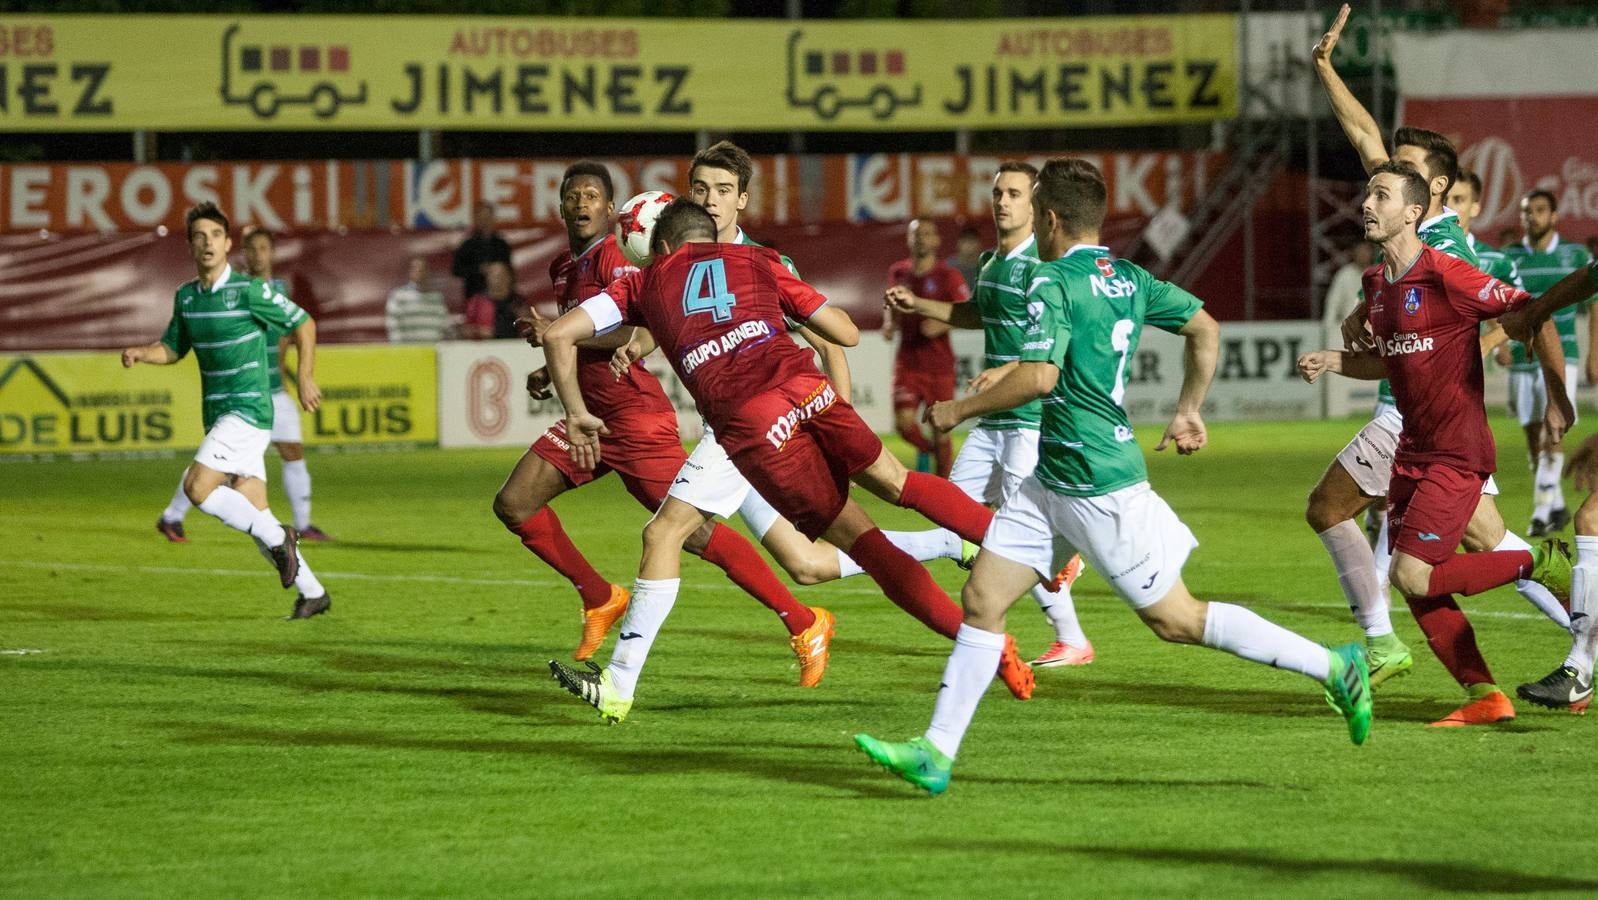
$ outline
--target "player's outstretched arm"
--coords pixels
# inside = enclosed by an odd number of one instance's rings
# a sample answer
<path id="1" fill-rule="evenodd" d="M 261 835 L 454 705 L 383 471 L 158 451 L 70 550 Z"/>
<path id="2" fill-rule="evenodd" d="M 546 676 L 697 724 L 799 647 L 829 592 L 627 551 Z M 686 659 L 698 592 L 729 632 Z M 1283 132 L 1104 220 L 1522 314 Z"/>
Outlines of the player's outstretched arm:
<path id="1" fill-rule="evenodd" d="M 1314 384 L 1322 374 L 1334 373 L 1358 380 L 1379 380 L 1386 375 L 1380 357 L 1372 353 L 1334 350 L 1309 351 L 1301 356 L 1296 364 L 1300 375 L 1307 383 Z"/>
<path id="2" fill-rule="evenodd" d="M 805 326 L 832 343 L 844 347 L 853 347 L 859 344 L 859 330 L 845 310 L 829 305 L 818 310 L 805 322 Z"/>
<path id="3" fill-rule="evenodd" d="M 541 336 L 550 380 L 567 413 L 566 425 L 571 457 L 578 468 L 591 471 L 600 460 L 599 436 L 609 432 L 602 421 L 588 412 L 577 378 L 577 344 L 595 335 L 595 322 L 587 310 L 578 307 L 556 319 Z"/>
<path id="4" fill-rule="evenodd" d="M 314 377 L 316 334 L 315 321 L 307 315 L 302 322 L 288 335 L 289 341 L 294 345 L 297 359 L 296 380 L 300 404 L 304 410 L 313 412 L 317 410 L 320 404 L 321 394 Z"/>
<path id="5" fill-rule="evenodd" d="M 1311 51 L 1313 66 L 1325 90 L 1334 113 L 1351 143 L 1360 156 L 1363 167 L 1367 172 L 1389 159 L 1378 124 L 1349 89 L 1332 64 L 1332 54 L 1349 17 L 1350 7 L 1344 4 L 1333 24 Z"/>
<path id="6" fill-rule="evenodd" d="M 1500 316 L 1499 321 L 1511 339 L 1530 343 L 1545 321 L 1555 312 L 1565 307 L 1577 304 L 1592 296 L 1598 288 L 1598 268 L 1590 263 L 1565 276 L 1540 297 Z"/>
<path id="7" fill-rule="evenodd" d="M 1184 357 L 1184 377 L 1178 400 L 1176 413 L 1155 449 L 1160 451 L 1173 441 L 1180 455 L 1194 454 L 1207 443 L 1207 432 L 1200 412 L 1214 376 L 1219 354 L 1219 325 L 1208 313 L 1200 308 L 1178 333 L 1185 338 Z"/>
<path id="8" fill-rule="evenodd" d="M 841 346 L 826 340 L 806 326 L 799 326 L 795 330 L 818 354 L 822 371 L 833 385 L 838 396 L 845 402 L 851 402 L 852 380 L 846 353 Z"/>
<path id="9" fill-rule="evenodd" d="M 163 343 L 158 342 L 152 344 L 127 348 L 122 351 L 121 358 L 122 365 L 126 368 L 130 368 L 138 363 L 143 363 L 159 365 L 169 365 L 178 361 L 180 357 L 169 347 Z"/>
<path id="10" fill-rule="evenodd" d="M 1570 424 L 1576 418 L 1566 390 L 1564 377 L 1565 363 L 1561 339 L 1552 321 L 1545 321 L 1539 330 L 1533 348 L 1543 373 L 1546 396 L 1545 413 L 1543 423 L 1543 440 L 1551 444 L 1559 443 Z"/>
<path id="11" fill-rule="evenodd" d="M 986 391 L 955 400 L 938 402 L 927 408 L 922 419 L 940 432 L 947 432 L 966 419 L 991 413 L 1010 410 L 1049 394 L 1058 382 L 1060 371 L 1053 362 L 1022 361 Z"/>
<path id="12" fill-rule="evenodd" d="M 978 329 L 982 327 L 980 312 L 974 303 L 952 303 L 919 297 L 902 285 L 895 285 L 887 289 L 884 296 L 888 308 L 894 312 L 920 315 L 925 319 L 963 329 Z M 946 327 L 937 334 L 926 334 L 929 338 L 948 332 Z"/>

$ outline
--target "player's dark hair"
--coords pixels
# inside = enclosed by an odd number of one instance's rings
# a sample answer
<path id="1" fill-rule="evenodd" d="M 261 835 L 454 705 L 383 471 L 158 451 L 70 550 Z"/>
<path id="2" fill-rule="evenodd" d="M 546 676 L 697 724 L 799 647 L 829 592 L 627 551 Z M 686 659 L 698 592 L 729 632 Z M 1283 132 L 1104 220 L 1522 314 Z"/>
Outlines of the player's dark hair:
<path id="1" fill-rule="evenodd" d="M 996 170 L 995 177 L 1000 174 L 1015 172 L 1027 175 L 1029 179 L 1036 180 L 1039 173 L 1037 167 L 1028 162 L 1020 160 L 1007 160 L 1002 162 Z"/>
<path id="2" fill-rule="evenodd" d="M 1423 150 L 1427 170 L 1426 179 L 1445 177 L 1447 181 L 1441 194 L 1446 197 L 1458 174 L 1458 160 L 1456 148 L 1447 138 L 1436 132 L 1412 126 L 1405 126 L 1397 129 L 1394 134 L 1394 147 L 1413 146 Z"/>
<path id="3" fill-rule="evenodd" d="M 1479 200 L 1482 196 L 1482 183 L 1480 178 L 1473 170 L 1461 168 L 1458 173 L 1457 183 L 1465 184 L 1469 186 L 1474 197 Z"/>
<path id="4" fill-rule="evenodd" d="M 669 203 L 660 213 L 655 222 L 651 237 L 652 250 L 659 253 L 662 247 L 678 248 L 691 239 L 702 238 L 714 241 L 717 234 L 716 222 L 709 212 L 688 198 L 678 198 Z"/>
<path id="5" fill-rule="evenodd" d="M 740 193 L 746 193 L 753 173 L 753 162 L 749 154 L 740 147 L 727 140 L 722 140 L 696 153 L 690 164 L 689 170 L 690 178 L 694 169 L 703 166 L 731 172 L 737 176 L 738 189 Z"/>
<path id="6" fill-rule="evenodd" d="M 1040 210 L 1053 210 L 1067 233 L 1078 235 L 1097 231 L 1101 228 L 1107 209 L 1107 187 L 1101 172 L 1089 161 L 1078 158 L 1057 158 L 1049 160 L 1038 174 L 1034 195 L 1034 202 Z"/>
<path id="7" fill-rule="evenodd" d="M 1548 203 L 1551 211 L 1557 212 L 1558 206 L 1556 197 L 1551 191 L 1544 189 L 1534 189 L 1526 194 L 1522 201 L 1522 205 L 1527 205 L 1533 200 L 1539 198 L 1545 199 Z"/>
<path id="8" fill-rule="evenodd" d="M 193 225 L 199 220 L 209 220 L 219 223 L 225 231 L 230 231 L 230 222 L 220 208 L 213 202 L 206 201 L 196 205 L 188 210 L 185 217 L 186 229 L 186 237 L 192 234 Z"/>
<path id="9" fill-rule="evenodd" d="M 275 233 L 268 229 L 260 227 L 252 227 L 245 232 L 243 236 L 246 241 L 259 237 L 264 237 L 271 246 L 275 247 Z"/>
<path id="10" fill-rule="evenodd" d="M 610 201 L 614 200 L 614 187 L 611 175 L 607 167 L 600 162 L 585 159 L 572 163 L 564 172 L 559 188 L 560 195 L 564 197 L 570 181 L 576 177 L 587 176 L 593 177 L 600 181 L 604 191 L 605 200 Z"/>
<path id="11" fill-rule="evenodd" d="M 1423 215 L 1429 207 L 1430 193 L 1427 178 L 1410 163 L 1391 159 L 1370 170 L 1372 179 L 1384 173 L 1399 176 L 1402 199 L 1406 205 L 1417 205 L 1421 207 Z"/>

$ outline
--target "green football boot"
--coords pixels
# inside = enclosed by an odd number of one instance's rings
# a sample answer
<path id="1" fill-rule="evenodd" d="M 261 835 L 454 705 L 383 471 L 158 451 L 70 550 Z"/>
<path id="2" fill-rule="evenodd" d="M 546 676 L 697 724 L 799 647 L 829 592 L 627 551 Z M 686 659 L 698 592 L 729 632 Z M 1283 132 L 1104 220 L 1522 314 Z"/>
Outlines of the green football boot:
<path id="1" fill-rule="evenodd" d="M 1389 679 L 1409 674 L 1414 662 L 1409 648 L 1394 633 L 1374 638 L 1368 638 L 1364 652 L 1369 671 L 1369 683 L 1373 690 Z"/>
<path id="2" fill-rule="evenodd" d="M 1572 572 L 1572 562 L 1568 542 L 1555 538 L 1550 538 L 1542 541 L 1533 548 L 1533 567 L 1529 578 L 1543 585 L 1563 604 L 1568 604 L 1570 595 Z"/>
<path id="3" fill-rule="evenodd" d="M 1347 722 L 1351 740 L 1356 745 L 1364 744 L 1371 726 L 1373 710 L 1369 669 L 1364 650 L 1358 643 L 1348 643 L 1329 650 L 1331 666 L 1325 686 L 1328 700 L 1344 717 Z"/>
<path id="4" fill-rule="evenodd" d="M 579 671 L 555 660 L 549 660 L 549 667 L 553 677 L 569 692 L 595 708 L 607 723 L 618 724 L 626 719 L 632 704 L 632 699 L 617 697 L 608 671 L 604 671 L 592 662 L 585 663 L 589 671 Z"/>
<path id="5" fill-rule="evenodd" d="M 905 742 L 893 743 L 880 741 L 865 734 L 857 734 L 854 739 L 858 747 L 884 768 L 934 796 L 941 794 L 948 788 L 953 762 L 922 736 Z"/>
<path id="6" fill-rule="evenodd" d="M 979 544 L 966 540 L 962 539 L 961 544 L 961 557 L 955 562 L 960 568 L 968 571 L 972 569 L 976 558 L 981 548 Z"/>

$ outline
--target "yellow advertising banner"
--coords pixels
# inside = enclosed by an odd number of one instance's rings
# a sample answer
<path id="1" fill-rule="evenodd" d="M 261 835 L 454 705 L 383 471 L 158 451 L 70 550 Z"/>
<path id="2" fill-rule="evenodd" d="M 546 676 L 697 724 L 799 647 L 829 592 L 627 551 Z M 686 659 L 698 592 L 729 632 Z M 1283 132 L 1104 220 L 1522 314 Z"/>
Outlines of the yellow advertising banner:
<path id="1" fill-rule="evenodd" d="M 0 16 L 0 128 L 13 130 L 486 129 L 515 130 L 916 130 L 1083 127 L 1205 121 L 1235 116 L 1238 94 L 1234 15 L 1203 15 L 940 21 L 819 21 L 340 16 Z"/>
<path id="2" fill-rule="evenodd" d="M 118 352 L 0 354 L 0 455 L 96 454 L 197 448 L 203 437 L 198 368 L 189 358 L 171 366 L 140 365 L 123 370 Z M 430 346 L 334 346 L 318 349 L 317 378 L 324 399 L 317 413 L 301 413 L 305 444 L 309 446 L 437 442 L 438 430 L 436 351 Z"/>

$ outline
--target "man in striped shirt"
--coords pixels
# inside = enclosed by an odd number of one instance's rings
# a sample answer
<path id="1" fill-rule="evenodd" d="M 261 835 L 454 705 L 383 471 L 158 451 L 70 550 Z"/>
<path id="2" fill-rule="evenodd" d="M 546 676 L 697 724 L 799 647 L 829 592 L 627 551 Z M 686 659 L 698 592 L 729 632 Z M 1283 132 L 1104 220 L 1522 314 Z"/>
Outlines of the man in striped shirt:
<path id="1" fill-rule="evenodd" d="M 268 508 L 264 454 L 272 438 L 274 411 L 270 388 L 268 345 L 285 332 L 296 347 L 300 406 L 314 412 L 321 399 L 314 377 L 315 324 L 310 317 L 267 281 L 234 271 L 227 261 L 232 243 L 227 218 L 215 204 L 207 202 L 190 209 L 186 218 L 187 237 L 198 277 L 177 289 L 172 317 L 160 342 L 124 349 L 121 359 L 126 368 L 141 362 L 171 366 L 193 349 L 202 377 L 202 409 L 207 434 L 183 480 L 184 491 L 193 503 L 228 526 L 249 535 L 278 572 L 282 587 L 296 586 L 300 590 L 290 618 L 308 618 L 330 609 L 330 597 L 298 552 L 295 529 L 282 526 Z"/>
<path id="2" fill-rule="evenodd" d="M 393 289 L 386 299 L 385 320 L 388 339 L 393 343 L 414 343 L 429 344 L 446 339 L 451 331 L 451 322 L 442 293 L 431 285 L 427 261 L 424 256 L 412 256 L 408 263 L 406 284 Z"/>

